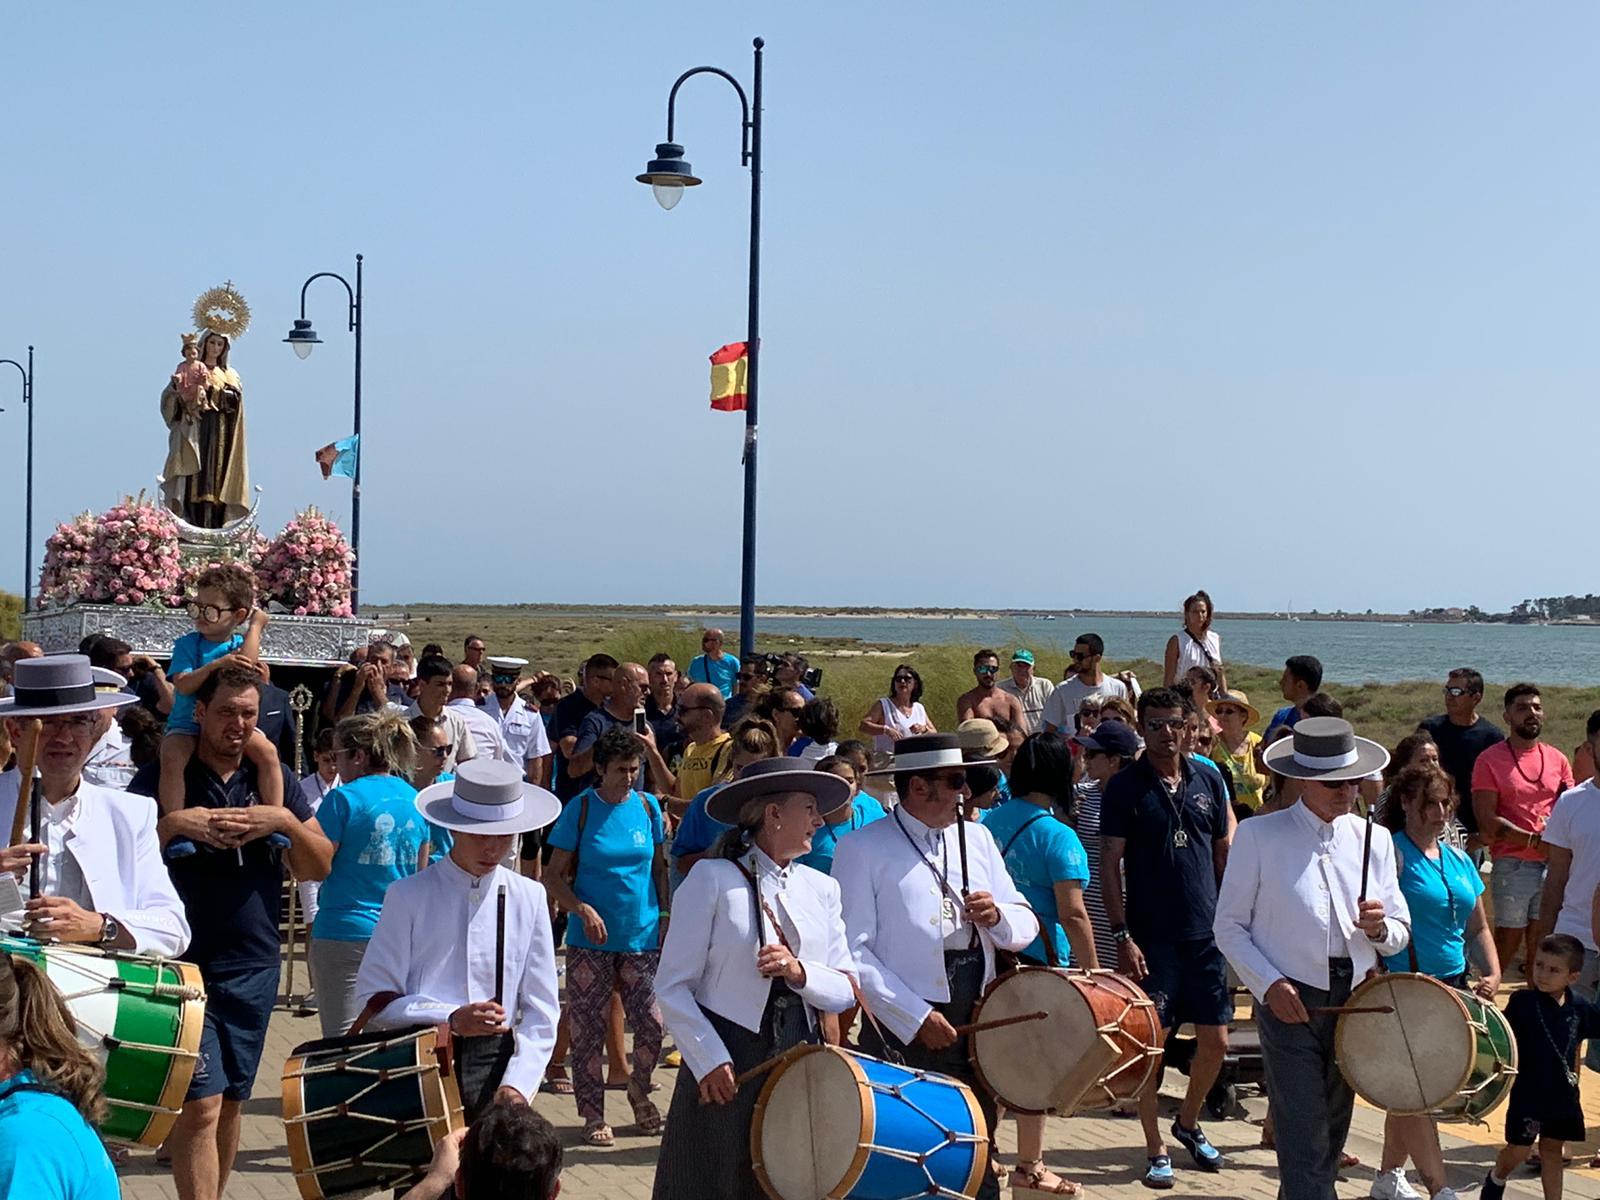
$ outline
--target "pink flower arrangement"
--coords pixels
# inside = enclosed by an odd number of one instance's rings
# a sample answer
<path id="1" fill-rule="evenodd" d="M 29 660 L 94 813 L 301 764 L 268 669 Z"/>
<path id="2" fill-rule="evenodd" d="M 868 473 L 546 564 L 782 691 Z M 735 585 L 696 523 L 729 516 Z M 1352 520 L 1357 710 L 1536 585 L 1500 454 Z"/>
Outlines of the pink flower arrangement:
<path id="1" fill-rule="evenodd" d="M 271 599 L 295 614 L 346 617 L 351 615 L 351 580 L 353 555 L 347 540 L 335 524 L 313 506 L 296 515 L 277 538 L 268 543 L 256 564 L 257 586 L 263 602 Z"/>
<path id="2" fill-rule="evenodd" d="M 69 604 L 75 600 L 133 605 L 160 605 L 168 603 L 179 582 L 180 566 L 177 527 L 171 513 L 141 497 L 129 497 L 97 518 L 86 513 L 60 526 L 46 543 L 46 558 L 40 581 L 40 604 Z"/>
<path id="3" fill-rule="evenodd" d="M 254 576 L 269 545 L 268 539 L 252 528 L 249 541 L 238 547 L 203 560 L 192 559 L 186 562 L 181 573 L 180 584 L 170 603 L 178 607 L 194 594 L 198 576 L 213 567 L 236 564 L 245 568 L 247 572 Z M 257 580 L 258 593 L 261 586 Z M 260 602 L 266 603 L 263 595 Z"/>
<path id="4" fill-rule="evenodd" d="M 89 559 L 97 528 L 97 519 L 87 511 L 69 521 L 59 524 L 45 544 L 45 557 L 38 585 L 37 603 L 43 608 L 70 604 L 87 590 L 91 573 Z"/>

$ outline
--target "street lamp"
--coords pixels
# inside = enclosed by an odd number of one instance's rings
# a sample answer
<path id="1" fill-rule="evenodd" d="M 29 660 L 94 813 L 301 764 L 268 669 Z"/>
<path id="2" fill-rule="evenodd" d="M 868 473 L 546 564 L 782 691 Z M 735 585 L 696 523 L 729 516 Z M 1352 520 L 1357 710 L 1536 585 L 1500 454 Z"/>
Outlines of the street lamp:
<path id="1" fill-rule="evenodd" d="M 22 399 L 27 412 L 26 435 L 26 483 L 25 514 L 23 596 L 24 611 L 31 611 L 33 607 L 33 591 L 32 584 L 33 560 L 32 556 L 34 471 L 33 434 L 33 363 L 34 347 L 29 345 L 26 367 L 14 360 L 0 358 L 0 366 L 11 364 L 22 374 Z"/>
<path id="2" fill-rule="evenodd" d="M 306 314 L 306 295 L 310 284 L 323 277 L 335 279 L 345 287 L 349 301 L 348 327 L 354 335 L 354 380 L 353 435 L 356 439 L 355 471 L 352 482 L 351 544 L 354 560 L 351 571 L 351 610 L 354 615 L 359 611 L 361 469 L 365 451 L 360 442 L 361 426 L 363 255 L 356 254 L 355 287 L 336 272 L 320 272 L 309 277 L 302 286 L 299 318 L 293 321 L 292 329 L 284 340 L 302 360 L 308 357 L 315 346 L 322 343 Z"/>
<path id="3" fill-rule="evenodd" d="M 754 655 L 755 627 L 755 567 L 759 336 L 759 296 L 762 86 L 763 38 L 753 39 L 753 106 L 736 77 L 718 68 L 702 66 L 685 72 L 673 83 L 668 100 L 666 138 L 636 180 L 651 186 L 655 198 L 664 210 L 675 208 L 685 189 L 702 183 L 683 156 L 684 148 L 675 141 L 675 102 L 679 89 L 688 79 L 700 74 L 713 74 L 726 80 L 739 96 L 742 110 L 741 141 L 741 164 L 751 169 L 748 285 L 746 423 L 744 446 L 744 503 L 740 619 L 740 658 L 747 661 Z"/>

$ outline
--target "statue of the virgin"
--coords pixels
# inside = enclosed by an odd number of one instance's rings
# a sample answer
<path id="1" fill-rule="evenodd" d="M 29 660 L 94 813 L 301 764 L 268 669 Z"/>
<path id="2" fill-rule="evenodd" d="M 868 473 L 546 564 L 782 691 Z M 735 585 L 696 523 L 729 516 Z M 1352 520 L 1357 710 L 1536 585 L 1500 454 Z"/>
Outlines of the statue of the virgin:
<path id="1" fill-rule="evenodd" d="M 228 334 L 208 327 L 199 336 L 199 361 L 210 374 L 198 404 L 186 400 L 175 377 L 167 383 L 160 400 L 162 416 L 169 428 L 169 448 L 161 483 L 164 502 L 177 517 L 197 527 L 215 529 L 246 515 L 250 509 L 242 380 L 229 363 L 231 344 Z"/>

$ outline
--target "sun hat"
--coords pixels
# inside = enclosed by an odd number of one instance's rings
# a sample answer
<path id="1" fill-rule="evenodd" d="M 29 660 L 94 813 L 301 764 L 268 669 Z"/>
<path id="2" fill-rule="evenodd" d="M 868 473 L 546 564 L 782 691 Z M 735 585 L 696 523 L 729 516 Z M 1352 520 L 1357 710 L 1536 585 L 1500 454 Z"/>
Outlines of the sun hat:
<path id="1" fill-rule="evenodd" d="M 1260 721 L 1261 713 L 1249 700 L 1245 691 L 1233 690 L 1221 694 L 1208 701 L 1205 706 L 1212 715 L 1216 715 L 1216 708 L 1225 705 L 1232 705 L 1247 710 L 1247 725 L 1254 725 Z"/>
<path id="2" fill-rule="evenodd" d="M 1135 732 L 1120 720 L 1102 720 L 1092 732 L 1074 735 L 1071 740 L 1086 750 L 1131 758 L 1138 754 L 1140 746 L 1139 739 Z"/>
<path id="3" fill-rule="evenodd" d="M 19 660 L 15 664 L 11 696 L 0 700 L 0 717 L 45 717 L 97 711 L 137 703 L 137 697 L 123 691 L 98 691 L 101 680 L 85 654 L 58 654 Z M 105 675 L 115 677 L 113 672 L 105 671 Z"/>
<path id="4" fill-rule="evenodd" d="M 890 775 L 903 772 L 932 772 L 948 767 L 964 767 L 976 765 L 994 765 L 993 758 L 969 759 L 964 757 L 958 734 L 936 733 L 903 737 L 895 743 L 893 753 L 888 763 L 870 770 L 868 775 Z"/>
<path id="5" fill-rule="evenodd" d="M 1030 664 L 1035 664 L 1035 656 L 1030 650 L 1023 648 L 1018 648 L 1014 652 L 1011 658 L 1011 662 L 1024 662 Z"/>
<path id="6" fill-rule="evenodd" d="M 1288 777 L 1333 782 L 1361 779 L 1381 770 L 1389 761 L 1389 753 L 1378 743 L 1355 736 L 1349 722 L 1333 717 L 1313 717 L 1300 720 L 1294 727 L 1292 738 L 1281 739 L 1268 748 L 1263 757 L 1267 769 Z"/>
<path id="7" fill-rule="evenodd" d="M 415 809 L 431 823 L 452 831 L 491 836 L 529 832 L 550 824 L 561 814 L 561 803 L 554 794 L 527 781 L 515 765 L 497 760 L 473 759 L 458 765 L 454 779 L 426 787 L 416 795 Z"/>
<path id="8" fill-rule="evenodd" d="M 750 800 L 804 791 L 816 798 L 818 811 L 824 813 L 838 809 L 851 798 L 851 784 L 831 771 L 817 771 L 813 764 L 788 756 L 754 761 L 746 765 L 735 779 L 711 794 L 706 803 L 706 813 L 712 819 L 726 825 L 737 825 L 740 812 Z"/>
<path id="9" fill-rule="evenodd" d="M 1009 739 L 1000 732 L 992 720 L 985 718 L 969 718 L 958 725 L 956 734 L 964 754 L 972 754 L 977 758 L 993 758 L 1006 752 L 1010 746 Z"/>

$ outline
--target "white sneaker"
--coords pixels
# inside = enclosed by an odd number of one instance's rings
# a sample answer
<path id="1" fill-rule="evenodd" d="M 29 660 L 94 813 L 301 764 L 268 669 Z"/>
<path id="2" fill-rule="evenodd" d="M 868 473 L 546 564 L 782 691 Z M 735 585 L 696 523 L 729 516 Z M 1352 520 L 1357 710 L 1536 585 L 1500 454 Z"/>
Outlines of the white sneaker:
<path id="1" fill-rule="evenodd" d="M 1445 1187 L 1433 1195 L 1432 1200 L 1458 1200 L 1457 1194 L 1450 1187 Z"/>
<path id="2" fill-rule="evenodd" d="M 1422 1196 L 1407 1181 L 1403 1167 L 1399 1167 L 1377 1174 L 1369 1193 L 1372 1200 L 1423 1200 Z M 1453 1200 L 1447 1196 L 1446 1200 Z"/>

